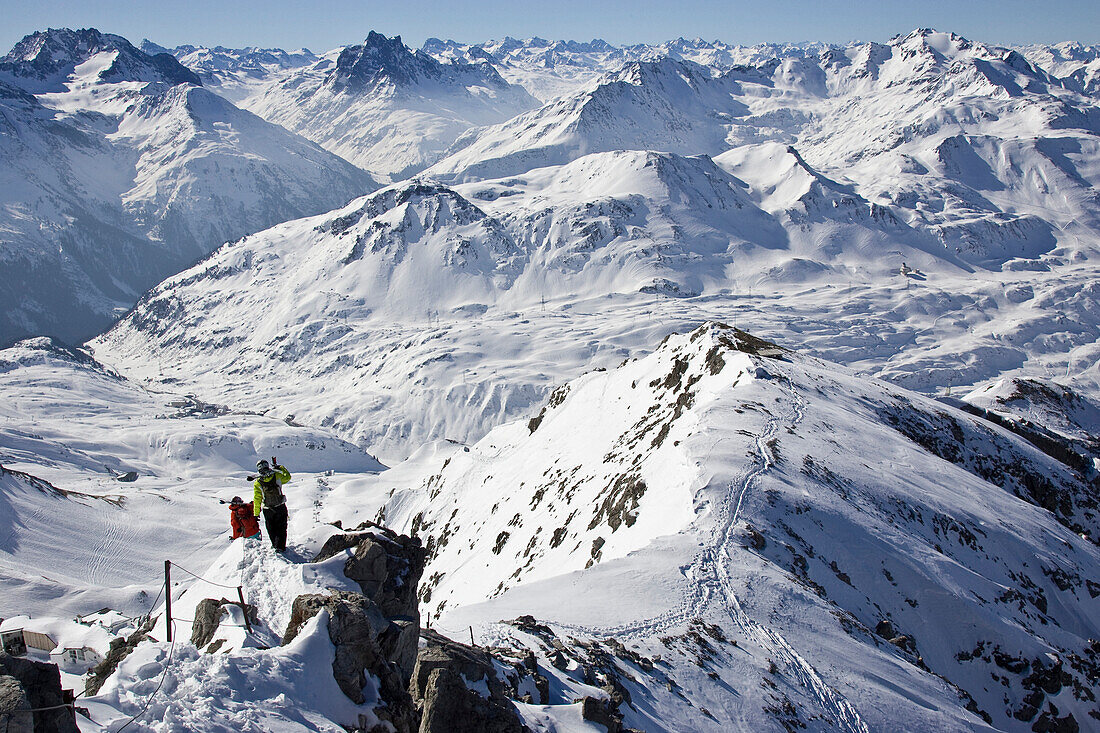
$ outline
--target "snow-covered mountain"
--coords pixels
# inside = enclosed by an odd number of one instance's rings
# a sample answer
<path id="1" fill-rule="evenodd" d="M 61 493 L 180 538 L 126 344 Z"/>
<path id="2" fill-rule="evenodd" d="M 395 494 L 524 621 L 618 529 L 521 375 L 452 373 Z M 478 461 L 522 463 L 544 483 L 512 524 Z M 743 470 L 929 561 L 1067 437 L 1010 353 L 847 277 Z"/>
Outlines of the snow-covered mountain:
<path id="1" fill-rule="evenodd" d="M 421 50 L 442 61 L 472 63 L 488 61 L 510 82 L 522 86 L 543 102 L 574 92 L 603 74 L 617 71 L 628 62 L 667 59 L 687 61 L 721 70 L 743 65 L 757 65 L 774 59 L 811 54 L 829 48 L 824 44 L 759 44 L 751 46 L 734 46 L 717 41 L 708 42 L 698 38 L 690 40 L 682 38 L 657 45 L 641 44 L 615 46 L 597 38 L 588 43 L 572 41 L 549 41 L 536 37 L 521 40 L 507 37 L 502 40 L 473 44 L 465 44 L 433 38 L 426 40 Z"/>
<path id="2" fill-rule="evenodd" d="M 62 28 L 36 32 L 23 38 L 0 62 L 0 78 L 34 93 L 64 91 L 77 67 L 99 56 L 93 68 L 84 68 L 82 73 L 94 72 L 94 79 L 106 82 L 158 82 L 170 85 L 179 84 L 201 85 L 198 77 L 180 64 L 174 57 L 160 50 L 151 55 L 138 50 L 123 37 L 111 34 L 104 34 L 93 28 L 74 30 Z"/>
<path id="3" fill-rule="evenodd" d="M 329 606 L 305 625 L 292 620 L 297 595 L 364 590 L 348 568 L 380 560 L 349 537 L 370 530 L 382 546 L 419 545 L 379 525 L 420 536 L 429 551 L 419 608 L 435 630 L 470 642 L 446 698 L 496 706 L 537 731 L 1088 730 L 1098 718 L 1100 327 L 1100 105 L 1075 75 L 1091 52 L 1066 45 L 1011 50 L 925 29 L 875 44 L 734 47 L 695 40 L 641 47 L 510 39 L 473 46 L 432 40 L 418 53 L 380 35 L 318 57 L 252 50 L 176 49 L 204 84 L 172 83 L 170 59 L 127 49 L 115 38 L 28 42 L 58 64 L 21 52 L 0 79 L 0 122 L 18 130 L 38 162 L 0 180 L 12 229 L 46 211 L 78 233 L 109 226 L 119 244 L 94 275 L 122 291 L 109 264 L 155 262 L 178 221 L 224 227 L 265 203 L 282 170 L 240 165 L 291 139 L 315 157 L 314 179 L 336 158 L 272 123 L 309 127 L 331 151 L 385 161 L 392 183 L 331 210 L 244 233 L 148 291 L 125 317 L 79 352 L 39 338 L 0 352 L 0 505 L 0 599 L 0 616 L 88 610 L 106 604 L 159 620 L 88 705 L 99 724 L 114 731 L 135 714 L 146 729 L 233 729 L 246 720 L 274 730 L 371 728 L 390 701 L 362 663 L 337 686 L 350 622 Z M 225 510 L 213 500 L 249 490 L 244 471 L 273 452 L 290 467 L 291 550 L 283 557 L 255 544 L 224 544 Z M 243 585 L 256 626 L 231 601 L 214 649 L 182 637 L 168 644 L 155 584 L 165 557 L 207 578 L 177 580 L 177 616 L 198 621 L 200 604 Z M 371 616 L 366 625 L 413 651 L 416 608 L 398 626 Z M 37 204 L 39 188 L 81 209 Z M 18 323 L 34 328 L 36 284 Z M 414 675 L 421 690 L 441 676 L 426 668 Z M 211 91 L 245 100 L 267 123 Z M 46 625 L 84 639 L 60 616 Z M 104 308 L 138 295 L 131 285 Z"/>
<path id="4" fill-rule="evenodd" d="M 503 177 L 546 166 L 562 164 L 588 153 L 624 149 L 668 151 L 683 154 L 717 154 L 728 149 L 726 120 L 744 115 L 748 109 L 736 99 L 741 87 L 737 81 L 714 73 L 711 69 L 688 62 L 665 59 L 654 62 L 632 62 L 618 71 L 606 75 L 577 95 L 563 97 L 497 126 L 471 132 L 454 143 L 455 152 L 428 170 L 426 174 L 448 182 Z"/>
<path id="5" fill-rule="evenodd" d="M 1046 70 L 1059 79 L 1068 87 L 1094 96 L 1100 93 L 1100 46 L 1083 44 L 1076 42 L 1063 42 L 1055 44 L 1038 44 L 1023 46 L 1018 49 L 1028 60 Z"/>
<path id="6" fill-rule="evenodd" d="M 219 46 L 205 47 L 186 44 L 170 49 L 165 48 L 145 39 L 140 45 L 141 50 L 149 54 L 170 53 L 183 65 L 197 74 L 205 87 L 238 104 L 281 73 L 315 63 L 319 58 L 307 49 L 290 51 L 252 47 L 235 49 Z"/>
<path id="7" fill-rule="evenodd" d="M 668 338 L 647 355 L 564 383 L 528 418 L 499 426 L 474 445 L 434 444 L 400 467 L 372 475 L 370 458 L 320 432 L 168 395 L 144 395 L 82 354 L 34 341 L 3 352 L 5 394 L 16 397 L 8 410 L 43 419 L 41 432 L 0 432 L 3 495 L 17 511 L 17 558 L 33 551 L 54 562 L 43 574 L 58 590 L 84 583 L 86 604 L 105 598 L 130 615 L 163 608 L 138 591 L 156 587 L 154 562 L 130 569 L 131 585 L 109 594 L 76 570 L 81 553 L 59 559 L 49 551 L 106 512 L 138 534 L 134 539 L 107 532 L 120 546 L 150 546 L 165 528 L 163 503 L 190 511 L 189 545 L 140 550 L 199 572 L 175 598 L 175 616 L 190 620 L 200 599 L 240 583 L 258 614 L 248 635 L 235 608 L 223 621 L 217 655 L 154 629 L 87 705 L 98 722 L 118 724 L 142 710 L 155 675 L 169 674 L 175 693 L 156 697 L 154 715 L 186 728 L 201 718 L 218 731 L 260 711 L 273 726 L 305 713 L 312 723 L 354 721 L 358 708 L 332 690 L 334 628 L 325 616 L 299 643 L 268 649 L 287 623 L 294 595 L 345 589 L 345 553 L 328 562 L 304 562 L 336 528 L 377 521 L 423 538 L 429 558 L 419 596 L 433 628 L 491 649 L 518 714 L 533 730 L 585 725 L 577 698 L 604 695 L 624 726 L 650 731 L 1019 730 L 1056 726 L 1085 730 L 1097 713 L 1096 626 L 1100 565 L 1094 468 L 1078 469 L 1018 432 L 949 405 L 867 378 L 719 323 Z M 294 549 L 283 558 L 252 544 L 214 542 L 218 511 L 209 505 L 254 454 L 276 452 L 296 469 L 290 496 Z M 1088 420 L 1065 395 L 1047 403 L 1047 420 Z M 47 608 L 41 580 L 20 589 L 21 609 Z M 136 467 L 140 492 L 102 472 Z M 38 523 L 60 511 L 67 519 L 45 533 Z"/>
<path id="8" fill-rule="evenodd" d="M 409 50 L 398 37 L 388 38 L 372 31 L 362 44 L 336 49 L 308 66 L 284 74 L 241 103 L 247 109 L 308 138 L 375 175 L 400 180 L 434 163 L 451 143 L 470 128 L 501 122 L 538 104 L 522 87 L 508 84 L 489 63 L 442 64 L 426 54 Z"/>
<path id="9" fill-rule="evenodd" d="M 926 390 L 973 385 L 1019 368 L 1041 376 L 1056 368 L 1090 392 L 1096 385 L 1095 238 L 1090 229 L 1056 230 L 1037 217 L 991 215 L 1009 221 L 1001 240 L 977 234 L 998 231 L 989 221 L 957 221 L 950 239 L 936 212 L 868 201 L 855 184 L 824 175 L 788 145 L 770 143 L 741 147 L 711 158 L 633 151 L 588 154 L 568 164 L 450 187 L 419 181 L 396 185 L 325 216 L 294 222 L 225 247 L 206 262 L 156 288 L 119 326 L 93 343 L 99 358 L 131 373 L 158 380 L 152 355 L 172 365 L 171 377 L 218 401 L 306 414 L 397 461 L 426 439 L 474 440 L 505 418 L 521 416 L 557 384 L 589 368 L 613 366 L 669 333 L 711 318 L 750 317 L 762 332 L 907 386 Z M 263 328 L 252 328 L 249 313 L 269 314 Z M 974 248 L 966 252 L 961 232 L 971 232 Z M 1079 182 L 1082 203 L 1094 190 Z M 316 380 L 299 379 L 305 368 Z"/>
<path id="10" fill-rule="evenodd" d="M 601 359 L 621 358 L 645 344 L 653 329 L 673 327 L 651 313 L 663 299 L 680 304 L 676 321 L 699 319 L 708 307 L 728 307 L 731 289 L 742 292 L 764 274 L 799 290 L 859 266 L 888 272 L 877 260 L 883 243 L 904 247 L 910 262 L 935 264 L 917 236 L 907 245 L 899 225 L 856 202 L 847 203 L 836 218 L 829 198 L 820 199 L 827 214 L 783 220 L 756 206 L 743 184 L 707 158 L 634 151 L 588 155 L 562 167 L 542 169 L 523 176 L 450 188 L 416 182 L 394 185 L 330 214 L 287 224 L 226 246 L 206 261 L 155 288 L 120 325 L 94 343 L 102 359 L 130 370 L 151 364 L 151 354 L 171 365 L 173 379 L 217 374 L 217 399 L 297 412 L 313 422 L 338 425 L 388 457 L 403 444 L 441 437 L 465 440 L 478 437 L 505 415 L 515 415 L 594 356 L 602 341 L 616 344 Z M 628 317 L 609 317 L 590 338 L 577 338 L 577 321 L 560 316 L 574 309 L 596 315 L 604 308 L 621 308 Z M 839 262 L 812 237 L 794 235 L 821 227 L 859 240 Z M 323 381 L 302 382 L 292 377 L 307 367 Z M 355 399 L 318 395 L 322 382 L 339 394 L 356 394 Z M 278 393 L 257 394 L 257 385 L 286 385 Z M 255 328 L 248 313 L 267 313 L 264 328 Z M 513 354 L 503 361 L 483 338 Z M 408 352 L 396 363 L 389 354 L 399 345 Z M 645 326 L 641 333 L 631 333 L 640 317 Z M 481 374 L 472 385 L 465 371 Z"/>
<path id="11" fill-rule="evenodd" d="M 969 42 L 957 36 L 924 30 L 893 39 L 889 45 L 861 44 L 813 56 L 789 57 L 725 72 L 678 61 L 635 62 L 592 83 L 586 90 L 557 100 L 503 124 L 470 133 L 456 143 L 451 154 L 425 173 L 446 183 L 516 175 L 533 168 L 560 164 L 592 152 L 628 148 L 716 155 L 726 150 L 731 159 L 754 163 L 734 170 L 748 182 L 777 179 L 751 144 L 769 142 L 793 146 L 795 157 L 872 205 L 889 205 L 895 219 L 933 235 L 947 255 L 988 267 L 1015 258 L 1034 259 L 1055 249 L 1065 230 L 1083 228 L 1095 237 L 1097 180 L 1090 161 L 1098 154 L 1100 111 L 1093 98 L 1065 89 L 1056 78 L 1027 62 L 1018 52 Z"/>
<path id="12" fill-rule="evenodd" d="M 581 633 L 619 639 L 642 657 L 663 658 L 661 670 L 677 680 L 674 689 L 654 694 L 656 671 L 634 670 L 625 697 L 645 704 L 623 705 L 625 724 L 647 730 L 892 730 L 1014 730 L 1072 717 L 1083 731 L 1097 714 L 1095 645 L 1100 563 L 1094 469 L 1081 474 L 1011 433 L 946 405 L 865 379 L 726 326 L 710 324 L 667 340 L 653 354 L 606 372 L 593 372 L 558 388 L 534 418 L 501 426 L 467 450 L 454 452 L 423 485 L 397 493 L 378 514 L 394 527 L 426 536 L 429 558 L 420 595 L 440 628 L 459 630 L 475 622 L 477 633 L 498 643 L 516 632 L 498 621 L 522 610 L 565 635 Z"/>
<path id="13" fill-rule="evenodd" d="M 0 255 L 10 276 L 0 307 L 0 343 L 26 335 L 47 334 L 78 342 L 106 327 L 147 288 L 198 259 L 223 242 L 289 219 L 327 210 L 376 187 L 371 177 L 308 141 L 240 109 L 200 86 L 198 78 L 167 55 L 147 56 L 124 40 L 89 29 L 82 31 L 54 30 L 26 37 L 0 64 L 0 121 L 6 134 L 0 139 L 0 201 Z"/>

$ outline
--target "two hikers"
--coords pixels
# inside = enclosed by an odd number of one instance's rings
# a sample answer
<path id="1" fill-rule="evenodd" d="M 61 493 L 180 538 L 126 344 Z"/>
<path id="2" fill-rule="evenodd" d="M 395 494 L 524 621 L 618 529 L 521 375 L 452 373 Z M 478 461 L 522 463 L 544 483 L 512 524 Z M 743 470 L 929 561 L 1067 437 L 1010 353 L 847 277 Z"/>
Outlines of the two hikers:
<path id="1" fill-rule="evenodd" d="M 246 504 L 241 497 L 235 495 L 230 502 L 230 520 L 232 531 L 231 541 L 241 537 L 247 538 L 260 537 L 260 527 L 252 504 Z"/>
<path id="2" fill-rule="evenodd" d="M 273 456 L 270 463 L 262 458 L 257 464 L 257 475 L 254 482 L 254 499 L 253 503 L 254 517 L 259 517 L 262 508 L 269 537 L 276 552 L 284 552 L 286 548 L 288 517 L 286 502 L 281 486 L 291 480 L 291 475 L 286 468 L 278 464 L 277 459 Z"/>

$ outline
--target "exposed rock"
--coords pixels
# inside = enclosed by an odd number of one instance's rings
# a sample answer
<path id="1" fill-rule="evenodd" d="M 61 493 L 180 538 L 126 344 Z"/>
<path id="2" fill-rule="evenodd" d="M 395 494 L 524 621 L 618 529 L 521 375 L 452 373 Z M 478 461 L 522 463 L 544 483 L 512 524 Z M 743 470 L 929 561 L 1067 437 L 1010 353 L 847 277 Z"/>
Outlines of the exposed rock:
<path id="1" fill-rule="evenodd" d="M 410 690 L 421 709 L 420 733 L 519 733 L 525 729 L 517 712 L 507 697 L 504 685 L 497 675 L 492 659 L 488 653 L 453 641 L 425 629 L 423 636 L 426 643 L 419 651 Z M 488 699 L 466 685 L 472 683 L 484 683 L 489 692 Z"/>
<path id="2" fill-rule="evenodd" d="M 134 471 L 130 471 L 117 476 L 115 480 L 122 482 L 134 482 L 138 479 L 138 474 Z"/>
<path id="3" fill-rule="evenodd" d="M 614 702 L 608 700 L 586 696 L 581 700 L 582 708 L 582 719 L 597 723 L 606 727 L 608 733 L 622 733 L 622 715 L 618 713 L 617 706 Z"/>
<path id="4" fill-rule="evenodd" d="M 1036 719 L 1031 729 L 1036 733 L 1079 733 L 1080 727 L 1073 715 L 1069 714 L 1063 717 L 1058 717 L 1058 711 L 1053 705 L 1048 703 L 1048 710 Z"/>
<path id="5" fill-rule="evenodd" d="M 120 638 L 112 640 L 109 651 L 103 660 L 92 671 L 85 683 L 85 695 L 90 696 L 97 694 L 108 678 L 114 673 L 121 661 L 133 651 L 141 641 L 146 640 L 148 632 L 152 627 L 153 619 L 150 619 L 139 629 L 124 640 Z"/>
<path id="6" fill-rule="evenodd" d="M 364 595 L 375 603 L 386 617 L 402 617 L 419 623 L 417 587 L 424 568 L 426 553 L 418 538 L 381 532 L 351 532 L 330 536 L 312 562 L 319 562 L 332 557 L 346 550 L 353 549 L 353 553 L 344 564 L 344 575 L 359 585 Z"/>
<path id="7" fill-rule="evenodd" d="M 210 643 L 220 624 L 221 618 L 228 613 L 224 606 L 231 605 L 240 606 L 239 602 L 229 600 L 224 598 L 217 600 L 208 598 L 201 601 L 195 608 L 191 639 L 191 643 L 201 649 Z M 258 622 L 257 610 L 254 606 L 245 604 L 245 612 L 251 622 Z"/>
<path id="8" fill-rule="evenodd" d="M 750 525 L 747 525 L 745 535 L 747 539 L 748 543 L 746 546 L 758 551 L 764 549 L 767 543 L 764 537 L 760 532 Z"/>
<path id="9" fill-rule="evenodd" d="M 29 711 L 31 707 L 25 691 L 17 678 L 9 675 L 0 675 L 0 720 L 5 721 L 5 733 L 33 733 L 33 718 L 30 712 L 17 712 L 21 711 Z"/>
<path id="10" fill-rule="evenodd" d="M 337 592 L 327 595 L 301 595 L 292 604 L 291 618 L 283 638 L 284 645 L 295 638 L 305 623 L 323 610 L 328 613 L 328 634 L 335 648 L 333 674 L 341 690 L 358 705 L 367 701 L 363 691 L 369 680 L 378 680 L 376 715 L 399 733 L 411 733 L 417 729 L 417 710 L 408 689 L 416 660 L 419 636 L 419 616 L 416 592 L 427 554 L 418 539 L 397 534 L 379 525 L 369 523 L 358 527 L 375 526 L 378 532 L 352 531 L 331 536 L 313 561 L 320 562 L 353 549 L 344 567 L 345 575 L 359 584 L 364 593 Z"/>
<path id="11" fill-rule="evenodd" d="M 64 707 L 65 701 L 62 693 L 60 672 L 57 665 L 12 656 L 6 653 L 0 652 L 0 674 L 14 678 L 22 689 L 29 707 L 33 709 L 56 708 L 51 710 L 43 710 L 33 714 L 33 729 L 35 733 L 79 733 L 72 707 Z M 14 691 L 9 682 L 8 691 L 9 699 L 15 697 Z M 24 716 L 18 714 L 11 717 L 12 723 Z"/>
<path id="12" fill-rule="evenodd" d="M 911 654 L 916 655 L 917 651 L 916 645 L 911 637 L 906 635 L 900 635 L 887 640 L 893 645 Z"/>

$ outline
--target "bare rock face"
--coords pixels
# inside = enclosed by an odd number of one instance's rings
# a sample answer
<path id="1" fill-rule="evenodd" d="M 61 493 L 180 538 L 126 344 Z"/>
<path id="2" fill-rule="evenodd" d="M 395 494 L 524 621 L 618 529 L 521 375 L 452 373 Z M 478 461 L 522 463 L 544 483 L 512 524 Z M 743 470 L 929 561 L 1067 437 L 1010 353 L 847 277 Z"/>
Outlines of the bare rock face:
<path id="1" fill-rule="evenodd" d="M 421 709 L 420 733 L 520 733 L 526 729 L 506 693 L 504 685 L 498 677 L 491 657 L 485 652 L 453 641 L 425 629 L 422 633 L 425 644 L 419 651 L 410 690 Z M 490 694 L 487 698 L 477 691 L 468 687 L 467 682 L 479 686 L 483 684 Z"/>
<path id="2" fill-rule="evenodd" d="M 17 678 L 9 675 L 0 675 L 0 721 L 5 721 L 5 733 L 33 733 L 33 721 L 30 704 L 25 691 Z"/>
<path id="3" fill-rule="evenodd" d="M 0 699 L 12 700 L 13 710 L 25 709 L 19 700 L 24 699 L 30 709 L 50 708 L 64 705 L 59 667 L 52 664 L 16 657 L 0 652 L 0 677 L 5 683 L 1 689 L 7 691 Z M 32 715 L 16 713 L 10 717 L 12 731 L 16 731 L 21 719 L 33 717 L 33 733 L 79 733 L 72 707 L 58 707 L 53 710 L 43 710 Z M 24 694 L 21 699 L 9 680 L 13 678 Z M 0 706 L 0 713 L 5 711 Z"/>
<path id="4" fill-rule="evenodd" d="M 201 649 L 210 643 L 220 624 L 222 617 L 227 615 L 226 606 L 231 605 L 240 606 L 240 603 L 223 598 L 218 600 L 208 598 L 201 601 L 195 608 L 191 639 L 191 643 L 198 648 Z M 246 604 L 244 610 L 250 621 L 254 622 L 258 620 L 256 607 Z M 214 651 L 213 648 L 206 651 Z"/>
<path id="5" fill-rule="evenodd" d="M 417 710 L 409 691 L 409 684 L 416 661 L 419 636 L 419 615 L 415 593 L 426 561 L 419 539 L 382 532 L 346 532 L 330 537 L 313 562 L 319 562 L 351 550 L 344 569 L 345 575 L 359 584 L 364 593 L 340 592 L 302 595 L 295 599 L 283 644 L 293 640 L 307 621 L 322 611 L 327 612 L 329 637 L 335 648 L 333 675 L 341 689 L 352 701 L 361 704 L 368 701 L 364 691 L 371 678 L 378 680 L 376 715 L 399 733 L 414 733 L 418 728 Z"/>
<path id="6" fill-rule="evenodd" d="M 312 562 L 323 561 L 350 549 L 352 554 L 345 563 L 344 575 L 359 585 L 364 595 L 375 603 L 386 617 L 402 617 L 419 622 L 417 587 L 427 557 L 419 539 L 381 530 L 377 532 L 351 532 L 331 536 Z"/>

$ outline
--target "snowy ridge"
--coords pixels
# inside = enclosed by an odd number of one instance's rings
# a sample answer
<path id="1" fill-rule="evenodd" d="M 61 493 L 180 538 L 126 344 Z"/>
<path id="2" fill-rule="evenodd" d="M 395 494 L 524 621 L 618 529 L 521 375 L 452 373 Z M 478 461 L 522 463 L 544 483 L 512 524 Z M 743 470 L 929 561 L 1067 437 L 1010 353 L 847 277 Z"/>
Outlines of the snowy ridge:
<path id="1" fill-rule="evenodd" d="M 69 29 L 51 29 L 26 36 L 0 61 L 0 79 L 7 77 L 16 79 L 17 84 L 34 92 L 62 91 L 71 74 L 80 66 L 103 53 L 110 59 L 96 70 L 97 79 L 106 82 L 133 81 L 201 85 L 199 78 L 183 66 L 171 55 L 161 52 L 150 55 L 138 50 L 123 37 L 104 33 L 92 28 L 74 31 Z"/>
<path id="2" fill-rule="evenodd" d="M 384 454 L 410 437 L 466 439 L 479 437 L 502 417 L 520 414 L 565 374 L 536 357 L 537 374 L 526 373 L 525 358 L 502 363 L 490 348 L 479 357 L 454 329 L 479 328 L 539 333 L 530 346 L 558 354 L 578 346 L 570 321 L 545 314 L 545 300 L 570 308 L 568 302 L 621 294 L 628 310 L 652 306 L 655 297 L 683 299 L 688 313 L 695 308 L 690 298 L 722 292 L 763 272 L 804 284 L 808 276 L 827 277 L 831 268 L 813 262 L 822 256 L 814 237 L 791 241 L 779 222 L 754 204 L 741 183 L 708 159 L 654 153 L 626 152 L 591 155 L 559 168 L 547 168 L 519 177 L 452 188 L 415 182 L 391 187 L 326 216 L 291 223 L 226 247 L 205 262 L 153 290 L 123 324 L 97 342 L 97 352 L 134 365 L 154 350 L 174 374 L 206 372 L 224 374 L 217 399 L 274 408 L 271 397 L 254 393 L 256 384 L 279 383 L 308 363 L 316 377 L 375 395 L 370 401 L 315 397 L 310 384 L 278 392 L 281 408 L 323 423 L 332 420 Z M 456 384 L 453 366 L 467 359 L 492 361 L 495 371 L 483 385 Z M 867 263 L 878 257 L 873 245 L 885 235 L 868 208 L 854 224 L 844 221 L 845 231 L 868 238 Z M 225 329 L 204 314 L 221 311 L 217 323 L 250 323 L 247 314 L 262 310 L 271 316 L 265 328 Z M 400 348 L 413 366 L 397 366 L 389 355 Z M 836 226 L 832 207 L 821 219 L 832 231 Z M 608 327 L 632 327 L 638 313 Z M 363 385 L 366 372 L 381 388 Z M 422 332 L 425 319 L 435 333 Z"/>
<path id="3" fill-rule="evenodd" d="M 733 46 L 684 38 L 654 47 L 517 39 L 473 45 L 431 39 L 420 52 L 379 34 L 330 52 L 178 47 L 186 79 L 163 48 L 84 30 L 29 35 L 0 65 L 0 237 L 0 262 L 13 272 L 0 340 L 47 331 L 78 340 L 134 307 L 82 351 L 39 337 L 0 351 L 0 597 L 0 613 L 105 645 L 56 616 L 111 605 L 124 618 L 161 613 L 156 591 L 163 560 L 175 562 L 177 645 L 167 644 L 164 617 L 89 706 L 104 729 L 117 730 L 164 681 L 139 729 L 332 730 L 373 726 L 375 698 L 354 706 L 331 680 L 334 655 L 323 617 L 277 650 L 295 595 L 349 587 L 340 556 L 307 562 L 333 531 L 378 522 L 422 537 L 431 555 L 419 596 L 432 627 L 494 655 L 497 679 L 455 682 L 484 698 L 500 683 L 532 730 L 584 731 L 623 726 L 650 731 L 1088 730 L 1100 716 L 1100 505 L 1100 269 L 1100 109 L 1089 76 L 1095 48 L 1065 45 L 1010 49 L 923 28 L 881 43 Z M 289 468 L 290 551 L 276 556 L 264 542 L 228 542 L 226 498 L 252 492 L 245 473 L 273 453 Z M 235 607 L 209 644 L 188 644 L 186 626 L 202 598 L 234 597 L 239 584 L 257 611 L 252 633 Z"/>
<path id="4" fill-rule="evenodd" d="M 671 60 L 632 64 L 592 82 L 589 87 L 501 125 L 474 132 L 458 141 L 452 154 L 427 172 L 447 182 L 515 175 L 535 167 L 557 165 L 595 151 L 628 148 L 712 154 L 770 141 L 794 145 L 803 160 L 827 178 L 847 184 L 867 201 L 892 207 L 897 220 L 928 230 L 950 254 L 988 266 L 1014 258 L 1034 259 L 1053 250 L 1058 237 L 1051 227 L 1083 226 L 1095 233 L 1096 180 L 1089 162 L 1096 154 L 1098 128 L 1095 101 L 1064 89 L 1051 75 L 1031 65 L 1017 52 L 970 42 L 955 35 L 923 30 L 893 39 L 889 45 L 867 44 L 832 50 L 819 56 L 793 56 L 721 73 Z M 768 169 L 746 171 L 747 181 Z"/>
<path id="5" fill-rule="evenodd" d="M 148 53 L 171 53 L 183 65 L 196 73 L 205 86 L 236 104 L 258 91 L 259 87 L 268 83 L 279 74 L 314 63 L 319 58 L 307 49 L 292 51 L 251 47 L 240 49 L 234 49 L 217 46 L 210 48 L 185 44 L 172 49 L 167 49 L 145 39 L 139 47 Z"/>
<path id="6" fill-rule="evenodd" d="M 642 44 L 615 46 L 599 39 L 587 43 L 572 41 L 550 41 L 536 37 L 522 40 L 507 37 L 503 40 L 472 44 L 461 44 L 451 40 L 429 39 L 422 46 L 423 51 L 444 62 L 463 62 L 490 61 L 510 83 L 521 85 L 543 102 L 576 91 L 602 74 L 616 71 L 626 63 L 638 61 L 653 61 L 666 58 L 691 62 L 725 71 L 735 66 L 758 65 L 776 58 L 810 55 L 828 48 L 825 44 L 759 44 L 752 46 L 734 46 L 717 41 L 709 42 L 699 39 L 679 39 L 656 45 Z"/>
<path id="7" fill-rule="evenodd" d="M 158 376 L 148 355 L 156 352 L 171 372 L 213 400 L 288 410 L 337 427 L 386 457 L 404 459 L 420 439 L 475 440 L 500 421 L 525 414 L 557 384 L 593 367 L 613 365 L 675 330 L 740 311 L 773 335 L 920 390 L 974 383 L 1023 367 L 1042 372 L 1044 362 L 1091 385 L 1098 323 L 1091 306 L 1094 241 L 1080 218 L 1066 230 L 1006 224 L 1003 240 L 984 234 L 981 251 L 958 251 L 937 221 L 955 214 L 887 203 L 865 199 L 856 184 L 813 167 L 799 151 L 777 142 L 737 148 L 712 159 L 636 151 L 590 154 L 565 165 L 449 187 L 422 181 L 400 184 L 324 217 L 294 222 L 235 244 L 151 293 L 130 318 L 94 345 L 102 360 L 148 378 Z M 247 324 L 255 311 L 274 315 L 260 330 L 222 324 Z M 958 233 L 997 227 L 970 219 L 952 224 Z M 1082 215 L 1093 188 L 1077 183 Z M 307 363 L 317 382 L 302 383 L 295 377 Z M 1028 257 L 1052 242 L 1062 245 L 1041 257 Z M 1073 325 L 1059 319 L 1055 311 L 1074 314 Z M 1001 195 L 1023 193 L 1018 180 Z M 337 397 L 350 391 L 370 400 Z M 1047 337 L 1055 325 L 1065 339 Z M 916 272 L 899 276 L 903 262 Z"/>
<path id="8" fill-rule="evenodd" d="M 508 633 L 488 623 L 523 609 L 570 633 L 608 635 L 676 654 L 675 638 L 696 619 L 717 625 L 775 678 L 789 716 L 812 728 L 862 730 L 907 725 L 983 730 L 983 717 L 999 728 L 1043 714 L 1087 720 L 1095 670 L 1089 652 L 1100 585 L 1087 585 L 1100 559 L 1097 548 L 1033 503 L 1039 500 L 1001 470 L 1012 468 L 1061 486 L 1055 492 L 1091 513 L 1089 536 L 1097 537 L 1095 500 L 1082 477 L 1019 439 L 963 413 L 878 384 L 870 384 L 727 327 L 709 325 L 670 340 L 651 356 L 576 380 L 558 390 L 535 419 L 497 428 L 467 452 L 455 452 L 422 487 L 396 495 L 384 508 L 385 521 L 426 535 L 431 555 L 421 596 L 442 627 L 458 629 L 476 620 L 485 634 Z M 634 711 L 633 725 L 717 731 L 764 716 L 756 694 L 743 689 L 739 702 L 677 728 L 678 713 Z M 689 683 L 679 680 L 688 701 L 708 695 L 702 674 Z M 1044 691 L 1035 685 L 1047 673 L 1062 681 Z M 929 423 L 952 421 L 956 438 Z M 865 446 L 858 461 L 850 460 L 853 441 Z M 939 701 L 929 707 L 912 705 L 925 694 Z M 844 672 L 875 668 L 874 678 Z M 902 664 L 884 669 L 884 653 Z M 956 687 L 944 689 L 929 669 Z"/>

